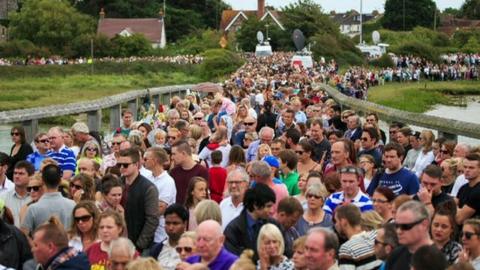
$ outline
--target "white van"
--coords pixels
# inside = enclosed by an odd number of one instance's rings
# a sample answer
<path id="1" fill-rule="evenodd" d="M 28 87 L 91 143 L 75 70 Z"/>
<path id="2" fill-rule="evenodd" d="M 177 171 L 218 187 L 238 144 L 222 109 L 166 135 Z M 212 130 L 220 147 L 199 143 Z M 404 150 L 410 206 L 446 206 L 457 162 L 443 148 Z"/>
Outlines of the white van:
<path id="1" fill-rule="evenodd" d="M 291 66 L 294 67 L 302 67 L 306 69 L 309 68 L 313 68 L 313 60 L 310 54 L 296 54 L 292 57 L 291 62 Z"/>
<path id="2" fill-rule="evenodd" d="M 258 57 L 263 57 L 270 56 L 274 53 L 272 53 L 272 49 L 270 45 L 263 43 L 265 44 L 258 44 L 256 47 L 255 56 Z"/>

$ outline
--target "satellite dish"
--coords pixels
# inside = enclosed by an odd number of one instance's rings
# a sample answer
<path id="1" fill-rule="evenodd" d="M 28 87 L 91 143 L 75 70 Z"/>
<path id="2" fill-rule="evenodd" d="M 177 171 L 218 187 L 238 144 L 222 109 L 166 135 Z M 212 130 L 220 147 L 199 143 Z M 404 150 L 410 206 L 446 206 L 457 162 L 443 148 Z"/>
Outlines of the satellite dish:
<path id="1" fill-rule="evenodd" d="M 372 34 L 372 40 L 374 44 L 378 44 L 380 41 L 380 33 L 378 31 L 374 31 Z"/>
<path id="2" fill-rule="evenodd" d="M 297 51 L 301 51 L 305 46 L 305 38 L 301 30 L 297 29 L 295 29 L 292 36 L 293 41 L 297 50 Z"/>
<path id="3" fill-rule="evenodd" d="M 261 44 L 262 44 L 264 40 L 264 36 L 262 32 L 260 31 L 258 31 L 257 34 L 257 39 L 260 45 Z"/>

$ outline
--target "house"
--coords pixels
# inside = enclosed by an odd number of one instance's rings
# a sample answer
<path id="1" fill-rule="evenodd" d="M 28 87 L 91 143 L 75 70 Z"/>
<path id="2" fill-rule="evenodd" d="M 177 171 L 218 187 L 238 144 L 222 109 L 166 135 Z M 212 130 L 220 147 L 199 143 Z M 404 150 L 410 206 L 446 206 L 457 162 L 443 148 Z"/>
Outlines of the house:
<path id="1" fill-rule="evenodd" d="M 100 13 L 100 17 L 97 30 L 97 34 L 102 34 L 110 38 L 113 38 L 118 35 L 123 36 L 130 36 L 134 34 L 143 34 L 147 40 L 151 42 L 153 48 L 164 48 L 166 44 L 165 26 L 162 12 L 159 13 L 159 18 L 134 18 L 130 19 L 120 18 L 105 18 L 105 13 L 103 8 Z"/>
<path id="2" fill-rule="evenodd" d="M 442 32 L 450 36 L 451 36 L 458 30 L 468 30 L 479 29 L 480 27 L 480 20 L 474 20 L 459 18 L 457 18 L 452 15 L 446 14 L 448 15 L 442 15 L 440 18 L 440 27 L 438 27 L 438 31 Z"/>
<path id="3" fill-rule="evenodd" d="M 346 13 L 339 13 L 331 12 L 330 17 L 333 21 L 339 25 L 340 31 L 341 33 L 350 37 L 351 38 L 360 34 L 360 13 L 354 10 L 352 10 Z M 370 14 L 362 14 L 363 23 L 376 19 L 381 15 L 376 11 L 374 11 Z"/>
<path id="4" fill-rule="evenodd" d="M 281 23 L 280 19 L 281 15 L 281 12 L 273 10 L 265 9 L 265 0 L 257 0 L 257 10 L 225 10 L 222 12 L 222 16 L 220 25 L 220 29 L 225 32 L 235 32 L 241 27 L 242 23 L 249 19 L 249 18 L 256 17 L 261 21 L 267 21 L 277 25 L 280 29 L 285 30 L 285 27 Z"/>
<path id="5" fill-rule="evenodd" d="M 0 0 L 0 41 L 6 41 L 8 38 L 8 29 L 6 23 L 8 20 L 8 13 L 13 11 L 17 11 L 18 7 L 18 0 Z"/>

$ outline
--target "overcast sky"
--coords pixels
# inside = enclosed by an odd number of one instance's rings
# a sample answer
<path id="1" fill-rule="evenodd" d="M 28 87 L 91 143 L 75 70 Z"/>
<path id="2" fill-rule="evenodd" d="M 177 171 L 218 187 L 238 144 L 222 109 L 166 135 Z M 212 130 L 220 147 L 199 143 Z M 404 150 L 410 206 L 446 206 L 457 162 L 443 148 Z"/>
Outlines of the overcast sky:
<path id="1" fill-rule="evenodd" d="M 360 0 L 314 0 L 314 2 L 319 3 L 322 7 L 324 11 L 328 12 L 334 10 L 338 12 L 342 12 L 347 11 L 353 9 L 360 10 Z M 235 9 L 239 9 L 256 10 L 257 4 L 257 0 L 223 0 L 229 4 Z M 383 11 L 385 0 L 363 0 L 364 12 L 371 12 L 372 10 L 376 10 Z M 449 7 L 459 8 L 465 0 L 434 0 L 441 11 Z M 297 0 L 266 0 L 266 4 L 278 8 L 282 7 L 291 3 L 297 2 Z"/>

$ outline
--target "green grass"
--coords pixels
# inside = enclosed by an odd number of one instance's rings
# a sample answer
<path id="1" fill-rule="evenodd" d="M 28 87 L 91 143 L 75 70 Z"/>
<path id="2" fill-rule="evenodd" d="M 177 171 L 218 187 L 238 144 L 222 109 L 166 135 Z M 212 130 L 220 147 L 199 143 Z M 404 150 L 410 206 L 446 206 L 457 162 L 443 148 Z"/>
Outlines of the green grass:
<path id="1" fill-rule="evenodd" d="M 147 72 L 143 74 L 113 75 L 77 75 L 38 77 L 8 78 L 8 80 L 2 79 L 0 85 L 0 111 L 68 103 L 95 99 L 124 92 L 135 89 L 168 85 L 195 83 L 202 81 L 197 75 L 180 72 Z"/>
<path id="2" fill-rule="evenodd" d="M 480 95 L 480 82 L 476 81 L 435 82 L 421 81 L 420 83 L 388 83 L 383 86 L 372 87 L 369 91 L 369 101 L 390 107 L 411 112 L 422 113 L 429 110 L 434 106 L 438 104 L 446 104 L 448 105 L 453 103 L 453 99 L 450 95 Z"/>

